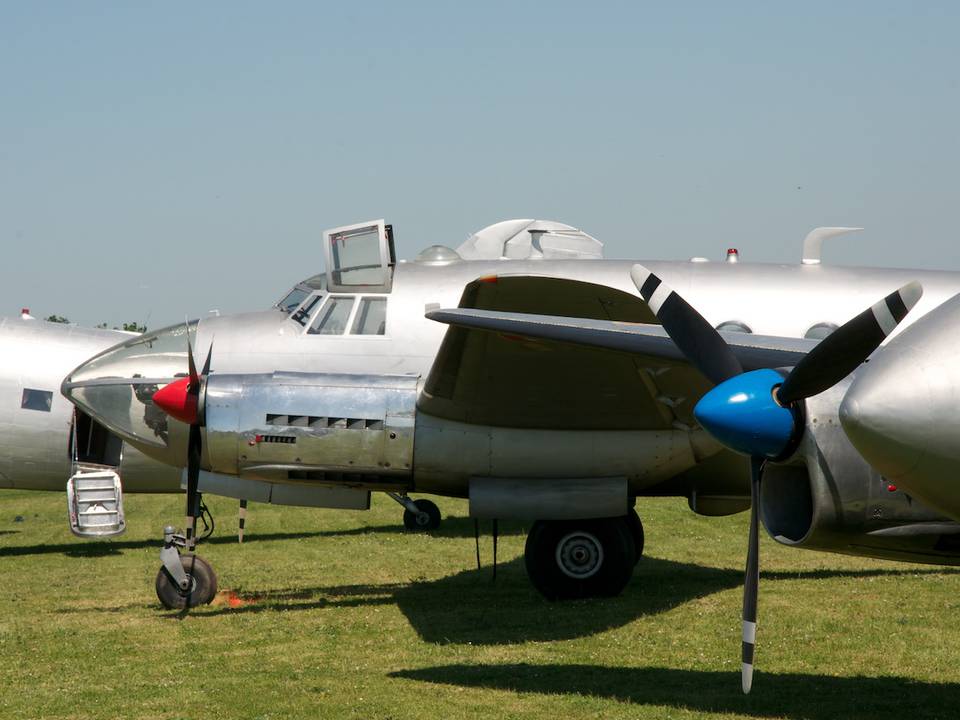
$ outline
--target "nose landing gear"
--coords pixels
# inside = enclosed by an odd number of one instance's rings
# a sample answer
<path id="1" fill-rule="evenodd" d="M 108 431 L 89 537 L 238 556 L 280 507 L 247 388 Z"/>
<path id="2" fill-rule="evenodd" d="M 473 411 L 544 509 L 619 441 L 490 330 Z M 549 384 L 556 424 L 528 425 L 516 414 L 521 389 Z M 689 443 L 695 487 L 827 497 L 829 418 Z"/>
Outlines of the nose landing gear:
<path id="1" fill-rule="evenodd" d="M 173 527 L 167 526 L 164 531 L 164 546 L 160 554 L 162 565 L 157 574 L 155 585 L 157 597 L 166 608 L 180 610 L 211 603 L 217 591 L 217 577 L 210 564 L 195 554 L 180 555 L 179 549 L 187 546 L 186 536 L 175 533 Z"/>
<path id="2" fill-rule="evenodd" d="M 162 564 L 157 574 L 155 585 L 157 597 L 167 609 L 183 610 L 212 602 L 217 592 L 217 577 L 211 565 L 194 553 L 197 536 L 197 518 L 202 516 L 208 531 L 201 539 L 209 536 L 213 529 L 212 516 L 208 524 L 209 512 L 203 502 L 195 480 L 187 480 L 187 501 L 186 534 L 177 534 L 172 526 L 164 527 L 164 543 L 160 555 Z M 181 555 L 181 549 L 185 549 L 186 553 Z"/>

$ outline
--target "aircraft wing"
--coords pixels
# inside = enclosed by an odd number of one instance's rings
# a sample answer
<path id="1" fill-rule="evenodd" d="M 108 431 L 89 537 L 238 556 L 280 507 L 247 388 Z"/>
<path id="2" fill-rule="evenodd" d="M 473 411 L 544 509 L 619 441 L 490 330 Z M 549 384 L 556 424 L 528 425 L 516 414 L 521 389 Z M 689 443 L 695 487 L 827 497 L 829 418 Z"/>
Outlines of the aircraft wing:
<path id="1" fill-rule="evenodd" d="M 495 280 L 481 279 L 466 286 L 458 309 L 434 309 L 426 317 L 450 325 L 421 393 L 418 408 L 429 414 L 466 423 L 524 428 L 655 430 L 694 426 L 692 407 L 712 385 L 685 361 L 641 297 L 605 286 L 577 281 L 525 276 L 500 277 Z M 794 365 L 817 341 L 766 337 L 740 333 L 723 333 L 746 369 Z"/>
<path id="2" fill-rule="evenodd" d="M 508 312 L 500 312 L 468 308 L 434 310 L 427 313 L 426 318 L 454 326 L 514 335 L 534 339 L 543 339 L 676 361 L 686 362 L 682 354 L 660 325 Z M 817 344 L 817 340 L 757 335 L 746 333 L 721 331 L 720 334 L 731 347 L 745 370 L 764 368 L 793 366 Z"/>
<path id="3" fill-rule="evenodd" d="M 521 336 L 452 325 L 447 331 L 418 400 L 418 408 L 428 414 L 470 424 L 558 430 L 571 429 L 668 429 L 678 421 L 692 422 L 692 405 L 685 400 L 694 393 L 697 398 L 711 386 L 686 363 L 664 360 L 648 363 L 645 357 L 550 340 L 531 340 Z M 657 322 L 655 316 L 639 296 L 599 284 L 545 277 L 502 276 L 478 279 L 465 287 L 459 306 L 498 313 L 517 311 L 560 318 L 571 317 L 641 323 Z"/>

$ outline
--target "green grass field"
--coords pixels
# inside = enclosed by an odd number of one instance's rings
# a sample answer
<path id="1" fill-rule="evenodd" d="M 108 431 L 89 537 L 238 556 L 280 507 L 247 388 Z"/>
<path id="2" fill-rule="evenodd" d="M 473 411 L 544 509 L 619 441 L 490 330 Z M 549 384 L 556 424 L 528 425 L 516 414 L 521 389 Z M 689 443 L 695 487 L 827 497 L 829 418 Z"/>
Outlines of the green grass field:
<path id="1" fill-rule="evenodd" d="M 465 502 L 440 500 L 445 525 L 431 537 L 403 532 L 398 505 L 376 494 L 371 513 L 354 513 L 251 505 L 247 542 L 236 545 L 234 501 L 208 500 L 218 522 L 216 536 L 200 550 L 218 572 L 221 592 L 216 602 L 183 616 L 160 609 L 153 592 L 161 527 L 168 521 L 182 522 L 181 497 L 127 496 L 128 534 L 112 542 L 77 541 L 67 529 L 63 494 L 0 493 L 0 663 L 0 718 L 564 718 L 949 718 L 960 715 L 960 633 L 954 620 L 960 601 L 960 572 L 791 550 L 763 538 L 757 673 L 752 696 L 743 697 L 739 688 L 741 582 L 747 518 L 699 519 L 679 500 L 642 500 L 639 507 L 647 533 L 647 550 L 624 596 L 610 600 L 554 604 L 543 601 L 527 583 L 522 561 L 523 529 L 515 524 L 502 529 L 499 576 L 491 583 L 489 534 L 482 538 L 483 570 L 476 570 L 472 521 L 467 519 Z"/>

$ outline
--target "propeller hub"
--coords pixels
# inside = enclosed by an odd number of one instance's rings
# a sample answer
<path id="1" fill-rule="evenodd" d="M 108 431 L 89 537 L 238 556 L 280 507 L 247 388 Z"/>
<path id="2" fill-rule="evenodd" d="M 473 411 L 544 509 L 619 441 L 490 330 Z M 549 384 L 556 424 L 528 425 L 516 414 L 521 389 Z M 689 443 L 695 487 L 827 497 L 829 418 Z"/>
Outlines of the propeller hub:
<path id="1" fill-rule="evenodd" d="M 198 419 L 198 395 L 190 391 L 191 381 L 190 377 L 182 377 L 168 384 L 155 392 L 152 399 L 154 404 L 172 417 L 189 425 L 196 424 Z"/>
<path id="2" fill-rule="evenodd" d="M 703 396 L 694 408 L 694 415 L 701 426 L 712 436 L 724 445 L 743 454 L 774 459 L 784 456 L 796 441 L 798 422 L 796 409 L 780 405 L 773 396 L 773 390 L 783 382 L 783 377 L 776 370 L 762 369 L 741 374 L 719 384 Z"/>

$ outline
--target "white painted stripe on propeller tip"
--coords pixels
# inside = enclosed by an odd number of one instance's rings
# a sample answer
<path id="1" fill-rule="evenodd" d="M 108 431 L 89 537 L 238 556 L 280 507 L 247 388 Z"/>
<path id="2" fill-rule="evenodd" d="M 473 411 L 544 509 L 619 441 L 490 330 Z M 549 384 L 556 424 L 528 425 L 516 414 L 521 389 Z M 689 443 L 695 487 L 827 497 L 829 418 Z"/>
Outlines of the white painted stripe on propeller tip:
<path id="1" fill-rule="evenodd" d="M 632 267 L 630 272 L 631 278 L 639 291 L 640 289 L 652 273 L 652 272 L 640 264 L 637 264 Z"/>
<path id="2" fill-rule="evenodd" d="M 885 336 L 887 336 L 897 327 L 897 322 L 890 311 L 886 304 L 885 299 L 874 304 L 871 309 L 878 324 Z"/>
<path id="3" fill-rule="evenodd" d="M 899 294 L 901 299 L 908 311 L 913 308 L 922 296 L 923 292 L 922 285 L 917 281 L 912 281 L 899 290 Z"/>
<path id="4" fill-rule="evenodd" d="M 749 694 L 752 687 L 753 665 L 748 663 L 743 663 L 742 668 L 742 690 L 744 694 Z"/>
<path id="5" fill-rule="evenodd" d="M 659 315 L 660 310 L 663 304 L 666 300 L 673 292 L 665 283 L 661 282 L 652 295 L 650 299 L 647 303 L 648 305 L 655 315 Z"/>
<path id="6" fill-rule="evenodd" d="M 756 623 L 749 621 L 743 621 L 742 634 L 743 641 L 751 644 L 755 644 L 756 638 Z"/>

